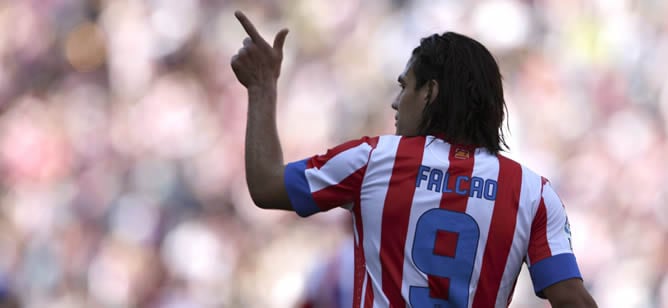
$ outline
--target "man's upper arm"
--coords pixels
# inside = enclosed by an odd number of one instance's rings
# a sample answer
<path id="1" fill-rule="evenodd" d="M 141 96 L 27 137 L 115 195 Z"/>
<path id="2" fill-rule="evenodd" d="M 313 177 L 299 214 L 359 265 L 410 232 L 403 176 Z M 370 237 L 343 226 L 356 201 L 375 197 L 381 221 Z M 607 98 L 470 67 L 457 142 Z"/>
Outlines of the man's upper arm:
<path id="1" fill-rule="evenodd" d="M 263 181 L 264 186 L 262 190 L 250 195 L 254 202 L 259 207 L 265 209 L 294 210 L 290 201 L 286 188 L 284 178 L 285 166 L 281 166 L 282 168 L 278 171 L 276 176 L 268 178 Z"/>
<path id="2" fill-rule="evenodd" d="M 347 142 L 331 149 L 325 155 L 317 155 L 310 158 L 290 163 L 285 166 L 284 177 L 284 187 L 292 208 L 301 216 L 305 217 L 321 211 L 324 211 L 350 203 L 357 199 L 360 193 L 363 178 L 370 155 L 377 143 L 378 137 L 371 138 L 365 137 L 360 139 Z"/>

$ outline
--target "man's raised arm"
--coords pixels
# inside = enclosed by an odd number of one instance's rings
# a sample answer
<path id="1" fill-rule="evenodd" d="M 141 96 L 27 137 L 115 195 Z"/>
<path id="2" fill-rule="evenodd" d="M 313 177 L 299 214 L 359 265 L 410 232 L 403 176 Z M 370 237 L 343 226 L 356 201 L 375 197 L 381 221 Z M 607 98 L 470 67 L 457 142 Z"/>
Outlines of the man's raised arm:
<path id="1" fill-rule="evenodd" d="M 245 157 L 246 179 L 250 194 L 255 204 L 261 208 L 293 210 L 284 184 L 284 168 L 283 155 L 277 131 L 276 119 L 277 81 L 280 74 L 284 43 L 288 32 L 287 28 L 282 30 L 275 37 L 273 46 L 269 45 L 258 32 L 255 27 L 243 13 L 236 11 L 235 15 L 249 36 L 243 40 L 243 47 L 232 57 L 231 66 L 237 78 L 248 90 L 248 103 L 247 124 L 245 140 Z"/>

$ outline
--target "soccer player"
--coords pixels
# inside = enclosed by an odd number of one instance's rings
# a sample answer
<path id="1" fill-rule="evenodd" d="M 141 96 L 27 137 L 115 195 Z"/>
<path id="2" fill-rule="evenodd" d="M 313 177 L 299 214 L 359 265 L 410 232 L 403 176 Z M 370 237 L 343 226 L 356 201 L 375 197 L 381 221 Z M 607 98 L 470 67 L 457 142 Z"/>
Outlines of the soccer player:
<path id="1" fill-rule="evenodd" d="M 247 184 L 254 203 L 261 208 L 294 211 L 302 217 L 338 207 L 348 208 L 354 217 L 355 263 L 353 307 L 505 307 L 509 305 L 522 263 L 527 262 L 536 294 L 549 300 L 553 307 L 596 307 L 595 302 L 585 288 L 570 243 L 570 230 L 564 206 L 548 181 L 520 164 L 499 154 L 505 144 L 501 130 L 505 109 L 501 78 L 497 63 L 485 47 L 473 39 L 451 32 L 429 36 L 421 40 L 398 79 L 401 90 L 391 107 L 396 111 L 396 134 L 362 138 L 347 142 L 319 155 L 285 165 L 276 127 L 276 84 L 280 74 L 283 46 L 289 30 L 283 29 L 277 34 L 272 45 L 266 42 L 243 13 L 235 12 L 236 16 L 248 35 L 237 55 L 232 58 L 231 65 L 238 80 L 248 89 L 248 100 L 245 159 Z"/>

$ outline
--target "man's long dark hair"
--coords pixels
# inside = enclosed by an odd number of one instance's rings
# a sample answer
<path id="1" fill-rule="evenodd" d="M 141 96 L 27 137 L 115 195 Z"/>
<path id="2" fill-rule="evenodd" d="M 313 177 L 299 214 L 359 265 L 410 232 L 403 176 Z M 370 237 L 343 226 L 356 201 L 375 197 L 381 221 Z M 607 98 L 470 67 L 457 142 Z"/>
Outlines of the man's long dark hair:
<path id="1" fill-rule="evenodd" d="M 502 125 L 507 108 L 504 99 L 501 76 L 498 65 L 489 51 L 480 43 L 468 37 L 452 32 L 447 32 L 441 35 L 435 34 L 421 39 L 420 45 L 412 51 L 411 65 L 416 78 L 416 91 L 431 80 L 436 80 L 439 86 L 437 97 L 424 108 L 422 120 L 419 127 L 421 135 L 443 134 L 447 140 L 452 143 L 484 147 L 492 153 L 497 153 L 507 146 L 502 129 Z"/>

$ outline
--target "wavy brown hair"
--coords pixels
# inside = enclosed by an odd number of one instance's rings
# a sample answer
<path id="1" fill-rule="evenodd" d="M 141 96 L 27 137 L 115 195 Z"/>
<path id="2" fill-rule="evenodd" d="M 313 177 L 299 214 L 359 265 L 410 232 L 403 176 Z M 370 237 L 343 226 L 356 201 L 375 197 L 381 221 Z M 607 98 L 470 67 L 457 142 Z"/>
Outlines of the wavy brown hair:
<path id="1" fill-rule="evenodd" d="M 416 78 L 416 91 L 431 80 L 438 81 L 438 95 L 433 102 L 426 105 L 419 128 L 420 134 L 443 134 L 450 143 L 473 145 L 485 148 L 493 154 L 508 148 L 505 141 L 502 125 L 507 109 L 504 98 L 500 70 L 492 54 L 479 42 L 463 35 L 452 32 L 447 32 L 441 35 L 435 34 L 421 39 L 420 45 L 413 50 L 411 60 L 412 68 Z"/>

